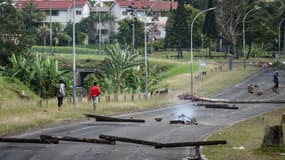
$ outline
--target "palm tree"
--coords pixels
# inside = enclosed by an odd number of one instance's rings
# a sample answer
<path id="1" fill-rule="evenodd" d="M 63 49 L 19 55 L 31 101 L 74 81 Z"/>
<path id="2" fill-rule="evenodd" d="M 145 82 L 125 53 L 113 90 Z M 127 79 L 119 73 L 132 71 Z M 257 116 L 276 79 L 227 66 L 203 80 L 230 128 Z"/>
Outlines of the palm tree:
<path id="1" fill-rule="evenodd" d="M 29 0 L 31 1 L 26 2 L 22 10 L 23 13 L 24 21 L 26 28 L 28 28 L 28 29 L 36 24 L 36 23 L 41 21 L 45 19 L 45 15 L 44 12 L 39 9 L 38 8 L 38 7 L 35 1 L 33 0 Z"/>
<path id="2" fill-rule="evenodd" d="M 61 27 L 62 27 L 60 23 L 59 22 L 55 22 L 53 25 L 53 38 L 54 44 L 56 47 L 59 43 L 59 36 L 61 32 Z"/>
<path id="3" fill-rule="evenodd" d="M 46 39 L 49 34 L 49 28 L 45 25 L 41 26 L 38 30 L 38 33 L 39 37 L 43 39 L 44 46 L 43 49 L 44 54 L 45 53 Z"/>
<path id="4" fill-rule="evenodd" d="M 133 71 L 134 68 L 139 67 L 143 65 L 143 60 L 140 58 L 138 53 L 132 54 L 131 53 L 129 49 L 130 48 L 122 49 L 119 45 L 118 43 L 107 48 L 106 52 L 107 52 L 108 57 L 105 59 L 103 64 L 105 65 L 102 69 L 104 74 L 110 78 L 107 78 L 113 80 L 114 83 L 116 88 L 116 94 L 121 93 L 121 88 L 128 77 L 126 76 L 131 74 L 128 74 Z"/>
<path id="5" fill-rule="evenodd" d="M 100 26 L 99 28 L 100 24 L 102 26 L 108 25 L 111 26 L 114 21 L 115 21 L 115 17 L 112 15 L 108 13 L 100 13 L 100 17 L 99 19 L 99 14 L 95 13 L 91 13 L 89 17 L 88 16 L 88 20 L 90 25 L 90 30 L 93 30 L 89 32 L 94 33 L 96 33 L 96 37 L 99 37 L 99 32 Z M 99 21 L 100 18 L 100 23 Z M 102 31 L 102 28 L 101 29 Z"/>

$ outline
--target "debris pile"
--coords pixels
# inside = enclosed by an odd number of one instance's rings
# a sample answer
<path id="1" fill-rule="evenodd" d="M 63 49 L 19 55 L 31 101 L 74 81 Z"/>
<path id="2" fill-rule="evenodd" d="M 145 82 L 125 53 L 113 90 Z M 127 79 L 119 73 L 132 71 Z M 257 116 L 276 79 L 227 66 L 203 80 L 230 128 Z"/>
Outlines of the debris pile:
<path id="1" fill-rule="evenodd" d="M 160 122 L 162 121 L 162 118 L 160 117 L 155 117 L 155 121 Z"/>
<path id="2" fill-rule="evenodd" d="M 251 84 L 247 87 L 248 93 L 259 96 L 263 95 L 263 91 L 262 90 L 259 86 L 260 85 L 255 84 Z"/>

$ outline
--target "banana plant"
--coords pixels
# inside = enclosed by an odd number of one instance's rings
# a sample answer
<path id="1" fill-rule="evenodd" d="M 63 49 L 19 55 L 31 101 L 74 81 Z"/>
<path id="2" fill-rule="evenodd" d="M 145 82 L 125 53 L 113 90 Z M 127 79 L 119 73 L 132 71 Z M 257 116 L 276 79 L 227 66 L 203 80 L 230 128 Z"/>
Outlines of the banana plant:
<path id="1" fill-rule="evenodd" d="M 104 74 L 113 79 L 114 85 L 115 85 L 116 93 L 121 93 L 121 87 L 123 86 L 123 82 L 128 78 L 127 76 L 129 72 L 132 72 L 134 67 L 141 66 L 142 66 L 143 62 L 138 53 L 132 54 L 128 47 L 124 49 L 123 49 L 118 45 L 120 44 L 116 44 L 111 46 L 106 49 L 107 57 L 104 61 L 102 70 Z"/>
<path id="2" fill-rule="evenodd" d="M 49 97 L 53 95 L 55 95 L 55 91 L 56 85 L 59 80 L 60 79 L 64 79 L 64 78 L 68 72 L 69 71 L 59 71 L 58 68 L 58 64 L 57 60 L 47 58 L 41 55 L 37 54 L 33 55 L 28 58 L 21 56 L 16 57 L 15 55 L 12 55 L 10 59 L 11 65 L 10 69 L 8 69 L 6 74 L 10 76 L 18 79 L 28 86 L 41 97 Z"/>

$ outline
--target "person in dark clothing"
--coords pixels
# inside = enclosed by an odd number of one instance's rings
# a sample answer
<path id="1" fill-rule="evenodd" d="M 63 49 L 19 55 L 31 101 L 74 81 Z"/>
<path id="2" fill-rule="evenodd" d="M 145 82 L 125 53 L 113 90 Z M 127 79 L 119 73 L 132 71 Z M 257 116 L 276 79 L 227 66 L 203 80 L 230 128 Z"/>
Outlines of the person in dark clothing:
<path id="1" fill-rule="evenodd" d="M 65 95 L 65 82 L 62 80 L 60 80 L 58 84 L 57 94 L 58 106 L 59 111 L 60 111 L 63 104 L 63 99 Z"/>
<path id="2" fill-rule="evenodd" d="M 274 92 L 278 92 L 279 86 L 279 73 L 280 72 L 276 71 L 273 77 L 274 86 L 273 89 Z"/>

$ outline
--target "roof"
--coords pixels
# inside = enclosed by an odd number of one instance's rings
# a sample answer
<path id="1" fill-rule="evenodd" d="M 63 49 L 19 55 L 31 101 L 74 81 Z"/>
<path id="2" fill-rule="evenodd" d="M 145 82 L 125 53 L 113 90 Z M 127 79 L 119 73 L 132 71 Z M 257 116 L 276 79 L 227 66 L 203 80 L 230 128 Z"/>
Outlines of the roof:
<path id="1" fill-rule="evenodd" d="M 67 9 L 72 7 L 73 5 L 73 0 L 51 0 L 53 1 L 47 0 L 35 0 L 33 1 L 37 4 L 37 8 L 42 9 L 50 9 L 51 6 L 52 8 L 53 9 Z M 30 2 L 30 0 L 18 0 L 15 5 L 19 8 L 23 8 L 26 2 Z M 76 0 L 76 7 L 81 7 L 85 5 L 88 1 L 89 0 Z"/>
<path id="2" fill-rule="evenodd" d="M 117 4 L 122 7 L 127 7 L 131 6 L 136 9 L 146 9 L 152 7 L 154 11 L 155 10 L 170 10 L 171 8 L 176 9 L 177 7 L 177 2 L 165 1 L 152 1 L 136 0 L 137 1 L 131 0 L 116 0 Z"/>

